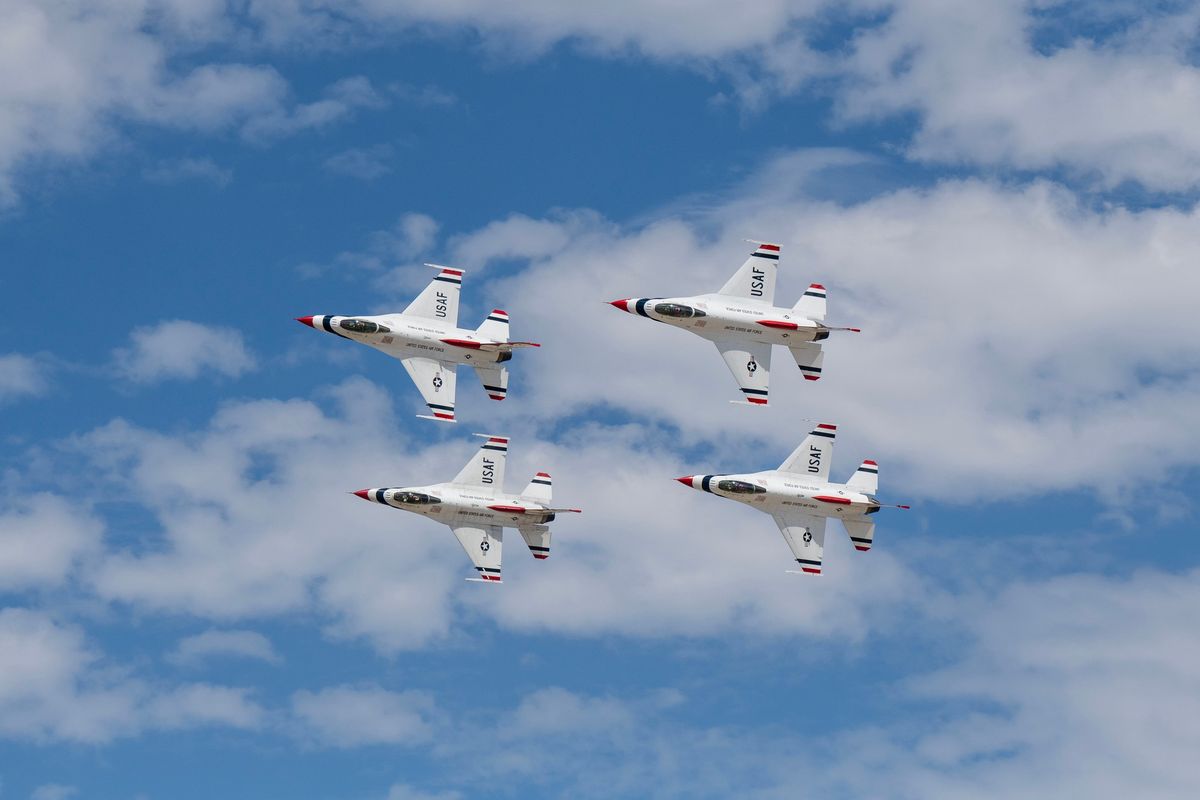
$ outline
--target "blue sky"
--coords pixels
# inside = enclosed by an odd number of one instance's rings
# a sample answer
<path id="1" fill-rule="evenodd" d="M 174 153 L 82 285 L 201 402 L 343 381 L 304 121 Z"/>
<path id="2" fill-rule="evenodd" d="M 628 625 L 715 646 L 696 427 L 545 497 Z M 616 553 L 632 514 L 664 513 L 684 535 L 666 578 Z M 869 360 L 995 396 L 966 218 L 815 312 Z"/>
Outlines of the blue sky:
<path id="1" fill-rule="evenodd" d="M 702 2 L 687 13 L 655 0 L 576 8 L 555 3 L 231 4 L 190 0 L 44 5 L 29 0 L 0 12 L 0 274 L 8 299 L 0 333 L 0 798 L 304 797 L 355 800 L 457 800 L 470 797 L 1192 797 L 1197 784 L 1200 576 L 1193 503 L 1200 429 L 1195 193 L 1200 176 L 1196 4 L 876 2 Z M 613 297 L 711 292 L 744 260 L 747 237 L 781 242 L 780 303 L 814 280 L 830 287 L 830 321 L 863 326 L 861 337 L 831 339 L 820 384 L 776 369 L 770 410 L 727 405 L 734 386 L 707 345 L 604 306 Z M 493 404 L 464 373 L 455 427 L 422 422 L 420 399 L 398 364 L 295 324 L 300 314 L 398 311 L 431 277 L 423 260 L 464 268 L 462 325 L 506 307 L 516 336 L 545 344 L 516 358 L 508 401 Z M 679 488 L 675 475 L 777 466 L 815 420 L 839 423 L 835 478 L 870 456 L 881 462 L 881 494 L 915 509 L 881 516 L 874 550 L 861 555 L 832 527 L 821 579 L 787 576 L 788 551 L 768 518 Z M 474 430 L 511 435 L 510 489 L 541 468 L 554 473 L 557 498 L 586 512 L 556 524 L 553 558 L 538 563 L 510 544 L 502 588 L 465 583 L 467 560 L 444 528 L 347 497 L 362 486 L 443 481 L 471 456 Z"/>

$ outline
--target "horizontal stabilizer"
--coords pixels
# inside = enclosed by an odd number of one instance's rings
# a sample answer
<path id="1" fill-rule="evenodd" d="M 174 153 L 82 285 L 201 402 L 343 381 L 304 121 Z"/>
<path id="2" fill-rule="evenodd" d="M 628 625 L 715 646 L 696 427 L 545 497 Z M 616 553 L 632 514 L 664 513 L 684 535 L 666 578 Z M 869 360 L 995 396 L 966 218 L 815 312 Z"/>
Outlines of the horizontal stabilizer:
<path id="1" fill-rule="evenodd" d="M 545 525 L 534 525 L 530 526 L 520 526 L 518 529 L 534 557 L 540 560 L 547 559 L 550 553 L 551 532 L 549 527 Z"/>
<path id="2" fill-rule="evenodd" d="M 872 548 L 875 526 L 874 522 L 864 520 L 842 519 L 843 524 L 856 550 L 867 552 Z"/>
<path id="3" fill-rule="evenodd" d="M 815 343 L 803 343 L 789 347 L 791 353 L 805 379 L 809 381 L 815 381 L 821 379 L 824 354 L 820 345 Z"/>

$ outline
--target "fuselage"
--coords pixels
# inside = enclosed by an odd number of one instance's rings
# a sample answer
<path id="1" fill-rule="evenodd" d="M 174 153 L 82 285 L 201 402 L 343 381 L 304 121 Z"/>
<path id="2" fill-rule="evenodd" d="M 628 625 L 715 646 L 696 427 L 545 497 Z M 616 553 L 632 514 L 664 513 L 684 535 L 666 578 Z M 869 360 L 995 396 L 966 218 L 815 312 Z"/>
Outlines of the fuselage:
<path id="1" fill-rule="evenodd" d="M 355 493 L 364 499 L 421 515 L 452 526 L 459 524 L 494 525 L 505 527 L 515 527 L 548 523 L 556 517 L 547 507 L 517 495 L 490 491 L 476 487 L 443 483 L 429 486 L 367 489 Z"/>
<path id="2" fill-rule="evenodd" d="M 491 342 L 473 330 L 466 330 L 436 319 L 396 314 L 370 316 L 317 315 L 300 319 L 315 328 L 367 345 L 398 359 L 421 357 L 460 364 L 487 364 L 508 361 L 512 356 L 511 351 L 481 349 L 481 345 Z"/>
<path id="3" fill-rule="evenodd" d="M 753 299 L 717 294 L 708 294 L 699 296 L 663 298 L 632 298 L 611 303 L 622 310 L 687 330 L 709 340 L 719 341 L 732 339 L 787 346 L 805 342 L 820 341 L 828 338 L 830 329 L 821 323 L 802 316 L 793 309 L 776 307 Z"/>
<path id="4" fill-rule="evenodd" d="M 743 503 L 766 513 L 775 515 L 798 511 L 818 516 L 844 518 L 860 518 L 878 511 L 881 506 L 875 497 L 850 488 L 847 485 L 807 480 L 803 475 L 775 470 L 743 474 L 696 475 L 678 479 L 686 485 Z"/>

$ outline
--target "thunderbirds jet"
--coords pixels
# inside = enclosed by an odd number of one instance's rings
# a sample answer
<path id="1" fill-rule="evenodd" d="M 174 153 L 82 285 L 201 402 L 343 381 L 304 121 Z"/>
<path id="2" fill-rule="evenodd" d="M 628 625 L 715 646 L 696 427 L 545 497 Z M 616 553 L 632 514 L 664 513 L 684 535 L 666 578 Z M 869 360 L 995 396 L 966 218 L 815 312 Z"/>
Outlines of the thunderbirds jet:
<path id="1" fill-rule="evenodd" d="M 751 241 L 759 246 L 742 266 L 717 293 L 686 297 L 660 298 L 629 298 L 609 302 L 619 309 L 687 330 L 713 342 L 739 385 L 747 404 L 768 405 L 770 365 L 773 344 L 787 346 L 806 380 L 815 381 L 821 377 L 823 354 L 820 344 L 834 330 L 860 331 L 856 328 L 838 328 L 825 325 L 826 289 L 820 284 L 811 284 L 792 309 L 773 306 L 780 246 Z"/>
<path id="2" fill-rule="evenodd" d="M 423 418 L 454 422 L 457 366 L 464 364 L 473 366 L 490 398 L 498 401 L 506 398 L 509 370 L 499 365 L 511 359 L 514 348 L 541 346 L 534 342 L 509 342 L 509 317 L 504 310 L 494 309 L 475 331 L 457 328 L 462 270 L 426 264 L 441 271 L 403 312 L 376 316 L 340 316 L 318 315 L 296 318 L 302 324 L 373 347 L 399 359 L 420 391 L 433 416 L 419 415 Z"/>
<path id="3" fill-rule="evenodd" d="M 819 424 L 778 469 L 746 474 L 694 475 L 675 479 L 687 486 L 741 502 L 773 516 L 803 573 L 821 574 L 824 541 L 827 518 L 836 517 L 843 523 L 857 551 L 867 551 L 872 547 L 875 523 L 867 517 L 883 507 L 910 508 L 906 505 L 884 505 L 877 500 L 878 466 L 873 460 L 864 461 L 846 484 L 829 483 L 828 478 L 836 427 L 830 424 Z"/>
<path id="4" fill-rule="evenodd" d="M 363 489 L 352 493 L 365 500 L 420 514 L 449 526 L 472 561 L 480 577 L 467 580 L 501 583 L 502 528 L 517 527 L 535 559 L 546 559 L 549 554 L 551 532 L 548 525 L 559 512 L 580 513 L 580 509 L 551 507 L 552 482 L 549 474 L 539 471 L 520 495 L 505 494 L 503 488 L 508 438 L 478 434 L 488 440 L 451 482 L 419 487 Z"/>

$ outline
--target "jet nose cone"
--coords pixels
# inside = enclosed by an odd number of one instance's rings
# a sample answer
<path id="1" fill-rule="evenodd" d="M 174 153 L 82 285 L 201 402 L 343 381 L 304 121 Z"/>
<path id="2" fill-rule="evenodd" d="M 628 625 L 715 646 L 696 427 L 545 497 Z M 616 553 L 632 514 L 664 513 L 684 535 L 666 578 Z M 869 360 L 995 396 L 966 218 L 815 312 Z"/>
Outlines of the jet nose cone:
<path id="1" fill-rule="evenodd" d="M 690 488 L 694 488 L 694 476 L 686 476 L 674 479 Z"/>
<path id="2" fill-rule="evenodd" d="M 365 500 L 369 500 L 369 490 L 365 489 L 351 493 Z"/>
<path id="3" fill-rule="evenodd" d="M 311 327 L 315 327 L 313 322 L 314 316 L 307 316 L 303 317 L 294 318 L 299 322 Z"/>
<path id="4" fill-rule="evenodd" d="M 629 306 L 630 299 L 621 299 L 619 300 L 609 301 L 609 304 L 623 311 L 628 312 L 630 311 Z"/>

